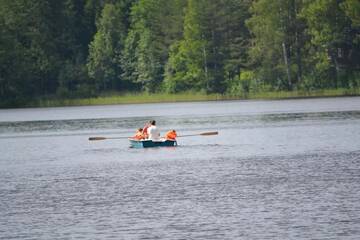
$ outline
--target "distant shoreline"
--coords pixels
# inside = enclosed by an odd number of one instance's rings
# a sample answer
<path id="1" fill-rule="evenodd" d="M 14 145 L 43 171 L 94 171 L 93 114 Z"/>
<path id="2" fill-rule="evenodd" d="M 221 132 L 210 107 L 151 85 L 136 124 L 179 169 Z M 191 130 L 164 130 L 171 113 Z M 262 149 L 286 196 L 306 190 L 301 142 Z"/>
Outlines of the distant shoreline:
<path id="1" fill-rule="evenodd" d="M 352 89 L 331 89 L 311 91 L 284 91 L 262 92 L 243 94 L 236 95 L 208 94 L 196 92 L 177 93 L 175 94 L 157 93 L 153 94 L 145 93 L 133 93 L 121 94 L 113 93 L 103 96 L 88 98 L 66 98 L 62 99 L 54 97 L 41 98 L 31 101 L 27 104 L 23 105 L 0 107 L 3 109 L 10 108 L 50 107 L 81 106 L 104 105 L 127 104 L 157 103 L 186 102 L 213 101 L 236 100 L 274 100 L 291 99 L 312 98 L 333 97 L 337 97 L 360 96 L 360 88 Z"/>

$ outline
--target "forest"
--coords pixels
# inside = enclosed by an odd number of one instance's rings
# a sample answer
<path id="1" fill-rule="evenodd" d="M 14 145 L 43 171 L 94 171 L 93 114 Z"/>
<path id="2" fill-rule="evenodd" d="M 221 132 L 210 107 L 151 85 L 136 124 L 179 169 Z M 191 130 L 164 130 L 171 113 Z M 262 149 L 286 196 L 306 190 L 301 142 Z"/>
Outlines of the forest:
<path id="1" fill-rule="evenodd" d="M 0 107 L 23 106 L 26 102 L 40 97 L 71 98 L 95 97 L 105 93 L 125 93 L 132 92 L 163 93 L 201 92 L 205 94 L 215 93 L 238 96 L 253 92 L 334 89 L 340 88 L 353 89 L 360 87 L 360 0 L 354 0 L 82 0 L 0 0 Z"/>

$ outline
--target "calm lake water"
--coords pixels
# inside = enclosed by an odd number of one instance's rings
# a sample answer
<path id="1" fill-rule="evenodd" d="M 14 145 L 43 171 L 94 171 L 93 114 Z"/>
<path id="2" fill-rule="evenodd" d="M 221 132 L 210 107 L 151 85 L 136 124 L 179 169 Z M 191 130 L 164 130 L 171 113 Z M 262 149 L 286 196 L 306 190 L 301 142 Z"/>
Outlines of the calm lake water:
<path id="1" fill-rule="evenodd" d="M 360 97 L 271 101 L 238 101 L 152 104 L 0 110 L 0 239 L 346 239 L 360 239 Z M 149 119 L 155 119 L 162 133 L 170 129 L 176 129 L 180 135 L 219 130 L 219 136 L 201 136 L 178 138 L 178 148 L 130 149 L 127 139 L 97 141 L 87 141 L 89 136 L 104 136 L 109 137 L 130 136 Z"/>

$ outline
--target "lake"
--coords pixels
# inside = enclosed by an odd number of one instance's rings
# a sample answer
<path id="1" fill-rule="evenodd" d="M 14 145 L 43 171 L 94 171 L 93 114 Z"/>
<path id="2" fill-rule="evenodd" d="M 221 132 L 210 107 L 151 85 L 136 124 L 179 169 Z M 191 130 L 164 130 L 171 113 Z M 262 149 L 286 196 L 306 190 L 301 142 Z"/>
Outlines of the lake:
<path id="1" fill-rule="evenodd" d="M 360 239 L 360 97 L 344 97 L 270 101 L 233 101 L 145 104 L 0 110 L 0 239 L 347 239 Z M 132 136 L 149 119 L 155 119 L 162 134 L 173 128 L 181 135 L 218 131 L 218 136 L 199 136 L 178 138 L 178 147 L 142 149 L 131 149 L 127 139 L 88 141 L 91 136 L 120 137 Z"/>

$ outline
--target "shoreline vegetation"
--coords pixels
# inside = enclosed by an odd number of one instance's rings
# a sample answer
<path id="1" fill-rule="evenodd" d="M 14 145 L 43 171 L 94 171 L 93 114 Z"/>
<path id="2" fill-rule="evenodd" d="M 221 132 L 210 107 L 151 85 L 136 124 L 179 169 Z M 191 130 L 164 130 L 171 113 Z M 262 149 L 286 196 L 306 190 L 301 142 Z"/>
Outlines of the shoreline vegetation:
<path id="1" fill-rule="evenodd" d="M 188 92 L 172 94 L 162 93 L 157 93 L 153 94 L 147 93 L 119 93 L 113 92 L 96 97 L 86 98 L 66 98 L 62 99 L 53 97 L 40 98 L 30 102 L 24 106 L 18 106 L 21 107 L 53 107 L 76 106 L 106 105 L 123 104 L 163 103 L 168 102 L 186 102 L 209 101 L 238 100 L 280 100 L 285 99 L 308 98 L 335 97 L 356 96 L 360 96 L 360 88 L 351 89 L 339 88 L 337 89 L 330 89 L 306 91 L 302 90 L 296 91 L 280 91 L 262 92 L 246 93 L 237 95 L 223 94 L 208 94 L 200 92 Z"/>
<path id="2" fill-rule="evenodd" d="M 37 107 L 170 102 L 245 99 L 273 99 L 359 95 L 360 81 L 360 35 L 359 0 L 329 0 L 323 1 L 295 0 L 281 0 L 277 1 L 261 0 L 251 1 L 219 0 L 81 0 L 56 1 L 52 0 L 33 1 L 29 0 L 0 0 L 0 108 L 21 107 Z"/>

